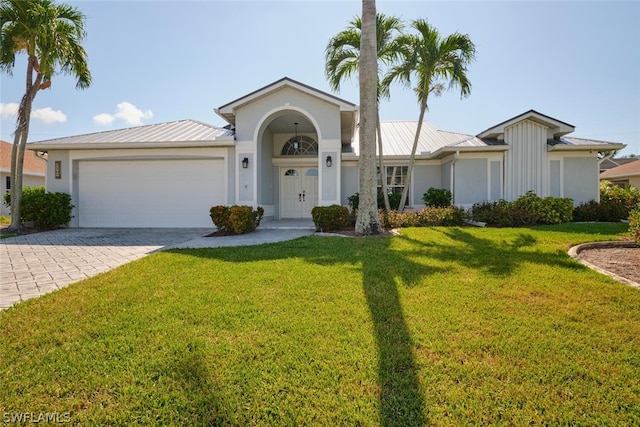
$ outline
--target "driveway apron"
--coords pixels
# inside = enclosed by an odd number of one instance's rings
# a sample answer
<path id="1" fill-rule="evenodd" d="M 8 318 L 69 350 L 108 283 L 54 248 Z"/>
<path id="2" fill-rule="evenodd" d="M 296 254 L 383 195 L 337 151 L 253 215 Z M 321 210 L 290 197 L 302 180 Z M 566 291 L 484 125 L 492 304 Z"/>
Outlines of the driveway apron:
<path id="1" fill-rule="evenodd" d="M 0 240 L 0 310 L 5 309 L 20 301 L 40 296 L 49 292 L 60 289 L 70 284 L 109 270 L 147 255 L 158 250 L 187 242 L 210 233 L 212 229 L 63 229 L 52 231 L 23 235 Z"/>

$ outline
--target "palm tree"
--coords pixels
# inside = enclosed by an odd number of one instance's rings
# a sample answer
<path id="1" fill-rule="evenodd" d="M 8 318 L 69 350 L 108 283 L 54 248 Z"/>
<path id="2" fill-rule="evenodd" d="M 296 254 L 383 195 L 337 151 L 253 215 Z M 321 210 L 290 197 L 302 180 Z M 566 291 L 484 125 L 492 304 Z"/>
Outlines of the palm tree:
<path id="1" fill-rule="evenodd" d="M 21 228 L 20 207 L 22 196 L 22 175 L 25 149 L 28 136 L 33 101 L 39 90 L 50 88 L 52 76 L 58 72 L 73 75 L 76 79 L 76 88 L 86 89 L 91 84 L 91 76 L 87 63 L 87 55 L 81 44 L 86 35 L 84 27 L 85 16 L 74 7 L 64 4 L 56 4 L 50 0 L 0 0 L 0 70 L 11 74 L 15 64 L 16 54 L 25 53 L 27 57 L 26 89 L 19 106 L 11 162 L 11 206 L 12 218 L 10 228 L 15 230 Z"/>
<path id="2" fill-rule="evenodd" d="M 426 20 L 419 19 L 412 22 L 411 27 L 416 30 L 417 34 L 408 34 L 400 36 L 398 41 L 403 48 L 402 52 L 403 58 L 402 62 L 391 69 L 383 81 L 383 85 L 388 87 L 395 80 L 409 86 L 413 77 L 417 80 L 414 90 L 417 94 L 420 105 L 420 113 L 406 177 L 399 207 L 400 212 L 404 209 L 410 185 L 418 142 L 425 113 L 428 109 L 428 101 L 429 95 L 439 96 L 445 91 L 457 86 L 460 90 L 461 98 L 470 95 L 471 85 L 467 75 L 467 66 L 475 60 L 476 50 L 468 35 L 456 32 L 444 38 L 440 36 L 438 30 L 429 25 Z"/>
<path id="3" fill-rule="evenodd" d="M 375 140 L 376 136 L 378 83 L 376 44 L 376 9 L 375 0 L 362 0 L 363 9 L 362 30 L 360 50 L 359 73 L 360 101 L 360 153 L 358 164 L 360 177 L 359 182 L 360 202 L 356 219 L 355 232 L 362 235 L 379 234 L 381 230 L 377 207 L 375 161 Z"/>
<path id="4" fill-rule="evenodd" d="M 329 42 L 325 51 L 326 64 L 325 73 L 333 90 L 339 91 L 341 82 L 349 78 L 358 71 L 360 56 L 360 46 L 362 26 L 362 21 L 361 17 L 356 17 L 349 23 L 349 27 L 332 38 Z M 403 23 L 396 17 L 388 17 L 381 13 L 377 13 L 376 19 L 377 57 L 379 63 L 389 66 L 398 59 L 400 50 L 396 43 L 396 33 L 401 33 L 404 27 Z M 390 210 L 387 188 L 386 170 L 383 159 L 383 147 L 379 116 L 379 105 L 381 98 L 389 98 L 388 87 L 383 87 L 379 84 L 377 98 L 378 108 L 376 109 L 378 142 L 379 162 L 385 206 L 386 211 Z"/>

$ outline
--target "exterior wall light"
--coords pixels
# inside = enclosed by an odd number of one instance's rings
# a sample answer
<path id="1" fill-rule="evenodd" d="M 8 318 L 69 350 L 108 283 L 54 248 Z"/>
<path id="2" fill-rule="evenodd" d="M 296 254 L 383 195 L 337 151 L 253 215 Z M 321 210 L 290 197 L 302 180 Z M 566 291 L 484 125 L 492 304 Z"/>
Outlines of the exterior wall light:
<path id="1" fill-rule="evenodd" d="M 249 160 L 246 156 L 245 159 L 244 157 L 241 163 L 242 165 L 242 168 L 247 169 L 249 164 Z"/>
<path id="2" fill-rule="evenodd" d="M 332 165 L 332 158 L 331 156 L 327 156 L 326 159 L 326 165 L 329 169 Z"/>

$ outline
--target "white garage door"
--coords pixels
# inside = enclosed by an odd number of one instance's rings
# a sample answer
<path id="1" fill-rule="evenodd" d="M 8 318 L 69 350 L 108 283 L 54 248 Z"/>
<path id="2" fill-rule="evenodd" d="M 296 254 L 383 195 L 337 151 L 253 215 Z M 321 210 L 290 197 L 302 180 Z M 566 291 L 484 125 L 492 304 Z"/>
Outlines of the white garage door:
<path id="1" fill-rule="evenodd" d="M 209 212 L 212 205 L 225 204 L 225 174 L 223 160 L 139 160 L 123 161 L 79 161 L 78 182 L 79 207 L 77 211 L 80 227 L 213 227 Z"/>

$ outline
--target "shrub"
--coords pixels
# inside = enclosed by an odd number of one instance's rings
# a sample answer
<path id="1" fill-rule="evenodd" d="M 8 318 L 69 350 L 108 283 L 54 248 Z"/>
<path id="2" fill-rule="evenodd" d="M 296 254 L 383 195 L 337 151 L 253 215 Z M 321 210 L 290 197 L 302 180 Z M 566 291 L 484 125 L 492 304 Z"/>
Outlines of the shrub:
<path id="1" fill-rule="evenodd" d="M 629 230 L 631 235 L 635 240 L 636 244 L 640 245 L 640 203 L 638 203 L 635 209 L 631 210 L 629 217 Z"/>
<path id="2" fill-rule="evenodd" d="M 631 211 L 640 201 L 640 192 L 637 188 L 631 187 L 623 188 L 612 185 L 609 181 L 602 181 L 600 184 L 600 203 L 593 200 L 581 204 L 574 208 L 574 221 L 588 221 L 617 222 L 628 218 Z"/>
<path id="3" fill-rule="evenodd" d="M 474 220 L 484 222 L 490 225 L 501 227 L 506 227 L 529 226 L 541 224 L 558 224 L 572 221 L 573 211 L 573 207 L 572 200 L 567 198 L 555 198 L 551 197 L 541 198 L 532 191 L 528 191 L 526 194 L 520 197 L 515 202 L 508 202 L 504 200 L 500 200 L 495 202 L 484 202 L 474 204 L 471 209 L 471 215 Z"/>
<path id="4" fill-rule="evenodd" d="M 398 210 L 399 205 L 401 197 L 401 193 L 389 193 L 388 195 L 390 207 L 393 210 Z M 359 204 L 359 193 L 355 193 L 347 199 L 350 207 L 352 211 L 357 211 Z M 377 209 L 384 209 L 384 197 L 382 193 L 378 193 L 377 198 Z"/>
<path id="5" fill-rule="evenodd" d="M 452 195 L 451 191 L 444 189 L 430 187 L 423 195 L 423 200 L 426 205 L 430 207 L 446 207 L 451 206 L 452 202 Z"/>
<path id="6" fill-rule="evenodd" d="M 482 202 L 474 204 L 471 209 L 471 215 L 473 220 L 500 227 L 512 227 L 516 225 L 515 219 L 510 203 L 504 200 L 500 200 L 493 202 Z"/>
<path id="7" fill-rule="evenodd" d="M 44 229 L 56 229 L 69 223 L 72 217 L 72 210 L 74 206 L 71 203 L 71 198 L 70 194 L 57 192 L 56 193 L 46 192 L 45 187 L 24 187 L 21 202 L 21 222 L 27 222 L 32 221 L 36 227 Z M 6 206 L 10 206 L 10 191 L 7 191 L 3 197 L 3 201 Z"/>
<path id="8" fill-rule="evenodd" d="M 333 205 L 329 206 L 317 206 L 312 209 L 312 217 L 317 231 L 332 231 L 346 229 L 350 224 L 350 218 L 349 209 L 343 206 L 337 205 Z"/>
<path id="9" fill-rule="evenodd" d="M 380 220 L 385 228 L 417 227 L 440 226 L 453 226 L 462 225 L 463 221 L 464 211 L 456 207 L 451 206 L 439 208 L 433 207 L 428 207 L 418 211 L 411 211 L 400 213 L 396 211 L 389 212 L 379 211 Z"/>
<path id="10" fill-rule="evenodd" d="M 234 205 L 230 207 L 219 205 L 210 208 L 210 216 L 213 222 L 219 231 L 237 234 L 244 234 L 253 231 L 259 226 L 265 210 L 259 206 L 255 210 L 250 206 L 246 206 Z"/>

